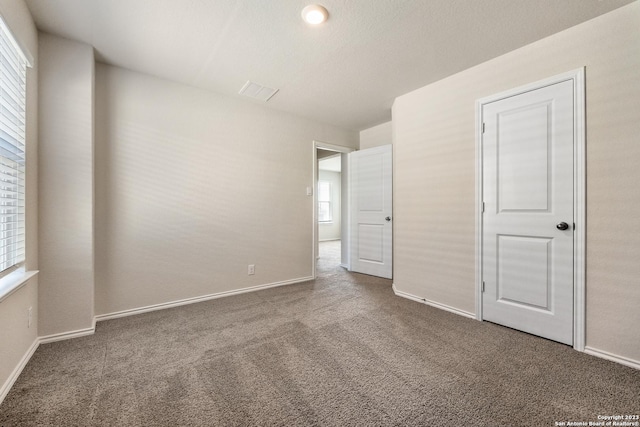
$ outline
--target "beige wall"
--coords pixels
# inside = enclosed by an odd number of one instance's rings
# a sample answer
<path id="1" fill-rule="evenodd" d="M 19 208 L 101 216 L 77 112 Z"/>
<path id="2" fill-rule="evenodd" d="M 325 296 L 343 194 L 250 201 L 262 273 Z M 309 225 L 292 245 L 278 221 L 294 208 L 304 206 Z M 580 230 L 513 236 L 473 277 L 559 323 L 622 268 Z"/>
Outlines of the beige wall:
<path id="1" fill-rule="evenodd" d="M 318 176 L 319 181 L 326 181 L 331 183 L 332 216 L 332 221 L 329 223 L 319 223 L 318 237 L 319 241 L 336 240 L 341 238 L 341 173 L 332 171 L 322 170 L 318 170 L 319 178 Z"/>
<path id="2" fill-rule="evenodd" d="M 98 63 L 96 81 L 96 314 L 103 314 L 260 285 L 309 277 L 312 273 L 312 197 L 306 195 L 306 187 L 313 186 L 313 139 L 354 147 L 358 144 L 358 133 L 345 131 L 266 108 L 259 104 L 223 96 Z M 256 275 L 247 276 L 247 264 L 256 264 Z"/>
<path id="3" fill-rule="evenodd" d="M 640 362 L 640 311 L 637 306 L 640 299 L 640 220 L 639 161 L 640 155 L 640 2 L 636 2 L 605 15 L 400 97 L 396 100 L 393 109 L 395 176 L 394 186 L 395 216 L 395 285 L 402 291 L 467 312 L 474 312 L 474 197 L 475 181 L 474 124 L 476 99 L 581 67 L 586 66 L 587 118 L 587 346 Z"/>
<path id="4" fill-rule="evenodd" d="M 39 250 L 40 272 L 39 308 L 39 334 L 42 336 L 91 328 L 93 324 L 94 273 L 93 268 L 93 85 L 94 63 L 93 48 L 88 45 L 46 34 L 40 33 L 39 42 L 40 63 L 39 98 L 40 111 L 46 112 L 40 116 L 39 138 L 40 142 L 39 197 Z"/>
<path id="5" fill-rule="evenodd" d="M 38 242 L 37 238 L 38 226 L 38 200 L 37 188 L 38 166 L 37 160 L 38 152 L 38 51 L 37 32 L 29 12 L 23 0 L 0 0 L 0 13 L 16 38 L 23 48 L 29 51 L 34 60 L 33 67 L 27 70 L 26 130 L 26 159 L 27 163 L 26 178 L 26 269 L 38 270 Z M 18 365 L 37 338 L 38 282 L 37 277 L 31 279 L 21 288 L 4 299 L 0 303 L 0 395 L 4 391 L 11 374 Z M 31 328 L 28 327 L 28 308 L 32 306 L 33 320 Z"/>
<path id="6" fill-rule="evenodd" d="M 0 303 L 0 348 L 0 404 L 8 391 L 8 387 L 16 378 L 13 374 L 15 369 L 22 366 L 23 359 L 37 339 L 38 333 L 37 323 L 38 319 L 37 310 L 38 288 L 36 280 L 32 279 Z M 28 308 L 32 306 L 32 326 L 28 327 Z"/>
<path id="7" fill-rule="evenodd" d="M 359 148 L 364 149 L 376 147 L 384 145 L 392 144 L 392 122 L 390 121 L 373 127 L 360 131 L 360 139 Z"/>

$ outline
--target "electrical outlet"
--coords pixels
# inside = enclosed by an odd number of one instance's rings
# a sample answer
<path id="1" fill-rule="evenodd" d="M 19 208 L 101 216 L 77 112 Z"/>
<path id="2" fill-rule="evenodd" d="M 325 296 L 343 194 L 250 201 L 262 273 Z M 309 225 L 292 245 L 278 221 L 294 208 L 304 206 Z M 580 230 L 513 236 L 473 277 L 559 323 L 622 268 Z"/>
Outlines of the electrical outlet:
<path id="1" fill-rule="evenodd" d="M 30 328 L 32 324 L 32 307 L 29 307 L 28 310 L 28 328 Z"/>
<path id="2" fill-rule="evenodd" d="M 251 264 L 252 265 L 248 265 L 248 275 L 254 275 L 255 273 L 255 265 Z"/>

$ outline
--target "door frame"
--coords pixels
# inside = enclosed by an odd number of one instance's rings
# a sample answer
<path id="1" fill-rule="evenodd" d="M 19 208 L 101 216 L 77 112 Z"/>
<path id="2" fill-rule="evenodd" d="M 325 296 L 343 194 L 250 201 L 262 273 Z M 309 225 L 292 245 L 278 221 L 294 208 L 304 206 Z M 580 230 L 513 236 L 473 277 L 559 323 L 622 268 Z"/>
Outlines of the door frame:
<path id="1" fill-rule="evenodd" d="M 475 299 L 476 319 L 483 321 L 482 302 L 483 253 L 482 248 L 483 225 L 482 216 L 483 193 L 482 108 L 486 104 L 562 82 L 569 81 L 573 82 L 574 96 L 574 120 L 573 124 L 574 134 L 573 142 L 574 152 L 574 181 L 573 185 L 574 207 L 573 221 L 575 225 L 573 239 L 573 273 L 574 295 L 573 330 L 573 349 L 583 352 L 585 348 L 585 313 L 586 301 L 585 297 L 586 261 L 586 162 L 585 67 L 577 69 L 529 84 L 515 88 L 476 100 L 475 111 L 476 120 L 475 127 L 476 180 L 475 218 L 476 222 L 475 269 L 476 292 Z"/>
<path id="2" fill-rule="evenodd" d="M 318 255 L 318 229 L 317 214 L 318 206 L 317 197 L 318 165 L 317 150 L 320 149 L 345 154 L 356 151 L 356 149 L 349 147 L 332 144 L 316 140 L 314 140 L 312 145 L 313 151 L 312 157 L 313 161 L 313 175 L 312 180 L 313 184 L 312 191 L 313 198 L 312 231 L 312 276 L 314 280 L 317 276 L 316 271 L 316 262 Z M 350 270 L 350 266 L 349 251 L 350 247 L 349 224 L 350 216 L 348 213 L 347 218 L 341 218 L 341 223 L 345 226 L 347 231 L 346 236 L 341 231 L 341 239 L 347 239 L 347 262 L 344 267 Z M 341 191 L 341 216 L 342 214 L 342 207 L 346 202 L 346 209 L 350 213 L 349 201 L 348 199 L 349 195 Z M 343 183 L 346 182 L 348 189 L 348 171 L 341 170 L 341 179 Z"/>

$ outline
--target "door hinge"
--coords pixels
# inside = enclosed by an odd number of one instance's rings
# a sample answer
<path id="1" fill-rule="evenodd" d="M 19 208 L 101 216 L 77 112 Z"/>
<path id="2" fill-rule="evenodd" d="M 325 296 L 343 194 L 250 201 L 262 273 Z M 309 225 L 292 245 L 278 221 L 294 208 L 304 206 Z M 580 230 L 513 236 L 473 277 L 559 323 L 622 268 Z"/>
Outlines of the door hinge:
<path id="1" fill-rule="evenodd" d="M 482 208 L 481 206 L 482 212 L 483 214 L 485 211 L 485 202 L 482 202 Z"/>
<path id="2" fill-rule="evenodd" d="M 485 291 L 485 283 L 486 282 L 482 281 L 481 290 L 482 293 L 486 292 Z"/>
<path id="3" fill-rule="evenodd" d="M 485 124 L 483 121 L 482 126 L 482 133 L 485 133 Z"/>
<path id="4" fill-rule="evenodd" d="M 573 224 L 573 230 L 577 229 L 576 228 L 575 221 Z"/>

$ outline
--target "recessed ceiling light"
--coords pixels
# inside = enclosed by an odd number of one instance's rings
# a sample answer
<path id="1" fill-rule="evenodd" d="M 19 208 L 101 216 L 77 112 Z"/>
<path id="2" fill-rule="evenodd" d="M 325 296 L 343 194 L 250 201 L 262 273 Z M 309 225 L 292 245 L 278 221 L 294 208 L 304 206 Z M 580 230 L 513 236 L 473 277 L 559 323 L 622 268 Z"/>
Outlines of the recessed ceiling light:
<path id="1" fill-rule="evenodd" d="M 314 25 L 318 25 L 324 22 L 328 19 L 328 13 L 327 9 L 320 5 L 307 5 L 302 11 L 302 16 L 303 20 L 309 24 Z"/>

